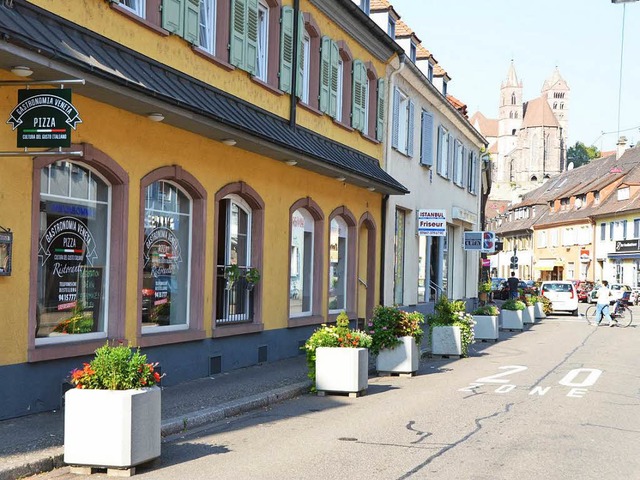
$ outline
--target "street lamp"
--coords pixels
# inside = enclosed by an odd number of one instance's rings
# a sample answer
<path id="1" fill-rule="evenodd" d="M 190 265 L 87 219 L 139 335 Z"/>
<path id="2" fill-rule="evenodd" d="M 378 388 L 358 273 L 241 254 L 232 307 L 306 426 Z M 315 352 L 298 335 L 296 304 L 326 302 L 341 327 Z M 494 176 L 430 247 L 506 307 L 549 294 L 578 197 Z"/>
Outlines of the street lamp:
<path id="1" fill-rule="evenodd" d="M 623 67 L 623 60 L 624 38 L 625 19 L 626 11 L 626 3 L 632 3 L 640 0 L 610 0 L 614 4 L 623 4 L 622 28 L 621 35 L 621 45 L 620 62 L 619 85 L 618 111 L 617 122 L 617 134 L 616 141 L 618 141 L 620 136 L 620 124 L 621 102 L 622 77 Z"/>

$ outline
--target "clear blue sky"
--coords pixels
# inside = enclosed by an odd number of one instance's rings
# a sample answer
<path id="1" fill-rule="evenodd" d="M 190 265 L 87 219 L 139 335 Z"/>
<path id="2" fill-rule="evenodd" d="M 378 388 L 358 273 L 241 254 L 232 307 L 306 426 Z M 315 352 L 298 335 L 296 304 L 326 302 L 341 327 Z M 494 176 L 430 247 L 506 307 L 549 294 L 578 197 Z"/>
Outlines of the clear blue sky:
<path id="1" fill-rule="evenodd" d="M 570 87 L 569 144 L 581 141 L 588 145 L 593 144 L 605 151 L 614 149 L 617 137 L 623 6 L 606 0 L 390 0 L 397 12 L 452 78 L 449 88 L 450 93 L 468 105 L 469 114 L 479 110 L 489 118 L 497 118 L 500 83 L 506 76 L 512 58 L 519 78 L 523 81 L 523 94 L 525 102 L 539 96 L 544 80 L 550 76 L 556 66 Z M 640 140 L 640 8 L 639 3 L 626 3 L 620 118 L 620 131 L 634 144 Z"/>

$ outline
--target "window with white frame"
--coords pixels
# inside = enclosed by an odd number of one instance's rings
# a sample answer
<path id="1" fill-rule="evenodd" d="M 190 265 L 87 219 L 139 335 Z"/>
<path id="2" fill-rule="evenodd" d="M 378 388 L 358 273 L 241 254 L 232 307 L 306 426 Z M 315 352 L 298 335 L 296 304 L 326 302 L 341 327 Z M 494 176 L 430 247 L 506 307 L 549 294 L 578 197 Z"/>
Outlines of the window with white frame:
<path id="1" fill-rule="evenodd" d="M 192 226 L 192 200 L 175 184 L 168 181 L 157 181 L 145 188 L 144 232 L 143 255 L 144 260 L 143 273 L 142 332 L 149 333 L 159 330 L 173 330 L 189 327 L 190 281 L 191 276 L 190 253 Z M 151 298 L 145 303 L 145 291 Z"/>
<path id="2" fill-rule="evenodd" d="M 612 222 L 613 230 L 613 236 L 612 240 L 621 240 L 625 239 L 626 233 L 626 221 L 614 221 L 616 222 Z"/>
<path id="3" fill-rule="evenodd" d="M 215 54 L 216 14 L 216 0 L 201 0 L 200 4 L 199 27 L 199 46 L 204 50 L 213 55 Z"/>
<path id="4" fill-rule="evenodd" d="M 261 2 L 258 5 L 257 29 L 258 33 L 257 38 L 257 49 L 256 72 L 256 77 L 263 81 L 267 82 L 268 55 L 269 7 L 265 4 Z"/>
<path id="5" fill-rule="evenodd" d="M 617 191 L 617 200 L 621 201 L 622 200 L 628 200 L 629 198 L 630 193 L 630 189 L 627 185 L 627 187 L 618 188 Z"/>
<path id="6" fill-rule="evenodd" d="M 601 223 L 600 226 L 600 240 L 604 241 L 606 238 L 606 223 Z"/>
<path id="7" fill-rule="evenodd" d="M 336 313 L 347 308 L 347 275 L 348 229 L 348 225 L 341 216 L 337 216 L 331 220 L 330 227 L 329 256 L 329 309 L 330 313 Z"/>
<path id="8" fill-rule="evenodd" d="M 39 209 L 40 229 L 38 247 L 37 304 L 38 318 L 36 331 L 36 344 L 52 341 L 65 341 L 74 338 L 105 338 L 107 330 L 109 287 L 109 263 L 111 187 L 102 177 L 92 170 L 80 164 L 67 161 L 58 161 L 41 170 Z"/>
<path id="9" fill-rule="evenodd" d="M 387 29 L 387 33 L 391 39 L 395 39 L 396 23 L 395 19 L 390 15 L 389 14 Z"/>
<path id="10" fill-rule="evenodd" d="M 313 302 L 313 273 L 314 264 L 313 260 L 315 220 L 306 208 L 299 208 L 292 213 L 291 224 L 291 241 L 290 252 L 291 256 L 290 281 L 290 317 L 308 315 L 312 314 Z"/>
<path id="11" fill-rule="evenodd" d="M 557 228 L 556 228 L 549 230 L 550 238 L 550 245 L 551 247 L 555 247 L 559 246 L 558 242 L 559 232 Z"/>
<path id="12" fill-rule="evenodd" d="M 412 40 L 410 43 L 410 51 L 409 56 L 412 62 L 416 63 L 417 49 L 416 45 Z"/>
<path id="13" fill-rule="evenodd" d="M 461 142 L 457 138 L 454 142 L 454 152 L 453 157 L 454 161 L 453 170 L 453 180 L 456 185 L 461 186 L 463 185 L 464 154 L 464 149 Z"/>
<path id="14" fill-rule="evenodd" d="M 437 152 L 437 173 L 447 178 L 449 177 L 449 152 L 450 136 L 447 129 L 444 126 L 440 125 L 438 129 Z"/>
<path id="15" fill-rule="evenodd" d="M 120 5 L 121 5 L 135 14 L 143 18 L 145 18 L 146 13 L 145 8 L 146 4 L 146 0 L 120 0 Z"/>
<path id="16" fill-rule="evenodd" d="M 408 135 L 408 127 L 409 115 L 408 108 L 410 100 L 406 94 L 397 88 L 394 91 L 394 111 L 393 128 L 396 138 L 394 147 L 401 152 L 406 153 L 407 149 Z"/>
<path id="17" fill-rule="evenodd" d="M 311 52 L 310 49 L 311 43 L 309 33 L 305 31 L 303 35 L 302 48 L 302 76 L 301 97 L 301 101 L 306 104 L 309 104 L 310 82 L 310 56 Z"/>
<path id="18" fill-rule="evenodd" d="M 574 228 L 573 227 L 569 227 L 564 229 L 563 236 L 563 245 L 568 246 L 575 245 L 576 243 L 576 233 Z M 572 278 L 574 277 L 569 277 Z"/>

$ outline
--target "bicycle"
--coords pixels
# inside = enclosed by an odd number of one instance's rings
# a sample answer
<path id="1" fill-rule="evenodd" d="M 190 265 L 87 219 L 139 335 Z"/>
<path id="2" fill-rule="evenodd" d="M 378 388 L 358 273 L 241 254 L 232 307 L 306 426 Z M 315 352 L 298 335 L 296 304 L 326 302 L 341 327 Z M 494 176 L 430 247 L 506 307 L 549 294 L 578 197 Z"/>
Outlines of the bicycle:
<path id="1" fill-rule="evenodd" d="M 613 310 L 610 314 L 613 322 L 616 322 L 617 326 L 623 327 L 627 327 L 633 323 L 633 314 L 627 303 L 620 300 L 616 300 L 613 307 Z M 595 316 L 597 305 L 592 305 L 587 308 L 585 315 L 587 322 L 591 325 L 595 323 Z"/>

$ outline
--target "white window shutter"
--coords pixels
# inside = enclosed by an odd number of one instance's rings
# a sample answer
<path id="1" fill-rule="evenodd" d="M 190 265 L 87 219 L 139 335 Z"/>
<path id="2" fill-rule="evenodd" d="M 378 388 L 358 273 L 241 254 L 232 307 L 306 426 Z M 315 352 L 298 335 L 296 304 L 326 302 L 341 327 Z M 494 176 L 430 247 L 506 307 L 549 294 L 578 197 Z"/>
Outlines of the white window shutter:
<path id="1" fill-rule="evenodd" d="M 407 124 L 407 155 L 411 157 L 413 156 L 414 134 L 414 103 L 410 100 L 408 101 L 407 110 L 408 119 Z"/>
<path id="2" fill-rule="evenodd" d="M 422 165 L 431 166 L 433 165 L 433 115 L 426 111 L 422 111 L 421 128 L 421 150 L 420 161 Z"/>

